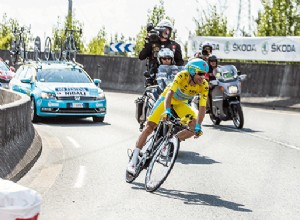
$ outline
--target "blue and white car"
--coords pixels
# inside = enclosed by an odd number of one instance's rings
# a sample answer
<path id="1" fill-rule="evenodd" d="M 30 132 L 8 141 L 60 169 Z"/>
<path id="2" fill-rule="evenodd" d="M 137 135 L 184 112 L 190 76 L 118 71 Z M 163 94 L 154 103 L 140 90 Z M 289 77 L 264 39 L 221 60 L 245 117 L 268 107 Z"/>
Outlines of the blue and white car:
<path id="1" fill-rule="evenodd" d="M 106 98 L 104 93 L 100 86 L 101 80 L 97 79 L 92 80 L 85 70 L 78 63 L 61 61 L 57 62 L 41 61 L 43 62 L 33 62 L 24 64 L 19 67 L 13 79 L 10 81 L 9 86 L 12 90 L 29 95 L 31 99 L 31 118 L 32 122 L 37 122 L 42 117 L 65 116 L 92 117 L 94 122 L 103 122 L 106 114 Z"/>

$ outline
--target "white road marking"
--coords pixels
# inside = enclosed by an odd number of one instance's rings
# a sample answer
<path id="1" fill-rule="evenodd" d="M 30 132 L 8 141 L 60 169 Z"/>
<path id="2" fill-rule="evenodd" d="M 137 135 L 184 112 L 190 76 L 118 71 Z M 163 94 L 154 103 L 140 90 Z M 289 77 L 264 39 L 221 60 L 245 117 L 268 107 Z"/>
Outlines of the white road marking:
<path id="1" fill-rule="evenodd" d="M 73 144 L 75 148 L 81 148 L 81 146 L 76 142 L 77 141 L 72 138 L 68 136 L 67 135 L 67 139 Z"/>
<path id="2" fill-rule="evenodd" d="M 80 166 L 79 175 L 78 173 L 77 179 L 74 185 L 74 188 L 81 188 L 83 185 L 86 173 L 86 167 L 84 166 Z"/>
<path id="3" fill-rule="evenodd" d="M 30 185 L 33 188 L 37 187 L 41 187 L 47 189 L 51 188 L 62 169 L 62 164 L 54 164 L 56 165 L 52 165 L 49 167 L 42 169 L 39 174 L 33 181 Z"/>
<path id="4" fill-rule="evenodd" d="M 233 128 L 222 126 L 222 128 L 231 130 L 240 132 L 241 133 L 252 136 L 263 139 L 267 141 L 275 143 L 283 146 L 289 148 L 294 149 L 300 151 L 300 147 L 279 141 L 272 138 L 256 134 L 254 134 L 241 130 L 239 130 L 235 128 Z M 205 125 L 209 125 L 207 124 L 205 123 Z"/>
<path id="5" fill-rule="evenodd" d="M 256 111 L 268 113 L 278 114 L 287 115 L 291 115 L 300 116 L 300 113 L 296 113 L 292 112 L 294 113 L 287 111 L 279 111 L 269 110 L 255 109 Z"/>

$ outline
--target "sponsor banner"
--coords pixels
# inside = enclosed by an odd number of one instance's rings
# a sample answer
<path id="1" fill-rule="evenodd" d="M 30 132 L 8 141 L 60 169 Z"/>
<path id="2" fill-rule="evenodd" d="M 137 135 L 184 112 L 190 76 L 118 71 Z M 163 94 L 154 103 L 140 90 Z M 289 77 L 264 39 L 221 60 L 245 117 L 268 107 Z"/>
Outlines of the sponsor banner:
<path id="1" fill-rule="evenodd" d="M 198 51 L 201 51 L 202 45 L 208 42 L 213 46 L 213 54 L 219 58 L 226 59 L 253 60 L 279 61 L 300 62 L 300 37 L 291 37 L 293 36 L 285 37 L 203 37 L 198 36 L 189 38 L 188 47 L 188 56 L 191 57 Z"/>
<path id="2" fill-rule="evenodd" d="M 55 88 L 56 95 L 59 96 L 87 96 L 89 95 L 89 91 L 88 88 L 76 88 L 62 87 L 60 88 Z"/>

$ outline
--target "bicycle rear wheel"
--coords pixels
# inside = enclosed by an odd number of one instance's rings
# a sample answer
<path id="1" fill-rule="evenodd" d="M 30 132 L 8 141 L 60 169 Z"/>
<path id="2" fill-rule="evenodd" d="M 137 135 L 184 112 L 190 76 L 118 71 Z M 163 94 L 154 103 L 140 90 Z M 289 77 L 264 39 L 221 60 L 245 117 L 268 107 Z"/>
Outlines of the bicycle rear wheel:
<path id="1" fill-rule="evenodd" d="M 170 173 L 175 163 L 178 154 L 179 146 L 179 142 L 177 138 L 166 138 L 168 137 L 164 138 L 162 142 L 160 143 L 159 148 L 153 157 L 147 170 L 145 181 L 145 187 L 146 191 L 151 192 L 152 192 L 159 188 L 163 183 L 166 179 Z"/>
<path id="2" fill-rule="evenodd" d="M 19 62 L 17 61 L 22 62 L 26 61 L 27 57 L 26 56 L 26 51 L 25 46 L 26 48 L 25 42 L 21 41 L 20 40 L 19 49 L 19 60 L 16 61 Z"/>
<path id="3" fill-rule="evenodd" d="M 51 41 L 50 37 L 47 37 L 45 41 L 44 54 L 45 59 L 48 61 L 50 59 L 51 55 Z"/>
<path id="4" fill-rule="evenodd" d="M 61 60 L 62 56 L 62 50 L 63 52 L 62 44 L 62 40 L 60 38 L 56 38 L 55 40 L 54 47 L 54 59 L 57 60 Z"/>
<path id="5" fill-rule="evenodd" d="M 139 175 L 141 171 L 145 168 L 147 168 L 149 163 L 148 160 L 149 160 L 148 158 L 144 158 L 144 153 L 145 155 L 146 150 L 151 147 L 152 144 L 154 140 L 155 135 L 154 131 L 149 137 L 146 142 L 140 154 L 142 154 L 143 156 L 142 156 L 138 158 L 139 160 L 136 171 L 136 173 L 135 175 L 129 174 L 126 169 L 126 182 L 129 183 L 133 182 Z M 131 161 L 131 156 L 130 159 Z"/>

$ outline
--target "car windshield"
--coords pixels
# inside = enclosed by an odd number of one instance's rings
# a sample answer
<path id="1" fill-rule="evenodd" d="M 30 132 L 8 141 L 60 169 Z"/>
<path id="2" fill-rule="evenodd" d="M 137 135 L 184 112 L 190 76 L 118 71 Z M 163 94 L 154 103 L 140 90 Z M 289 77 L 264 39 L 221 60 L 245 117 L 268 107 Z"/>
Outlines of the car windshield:
<path id="1" fill-rule="evenodd" d="M 4 62 L 0 62 L 0 70 L 8 71 L 9 69 L 5 63 Z"/>
<path id="2" fill-rule="evenodd" d="M 66 83 L 91 83 L 90 79 L 85 72 L 81 69 L 77 69 L 73 68 L 75 69 L 52 69 L 38 70 L 37 75 L 37 81 L 44 82 Z"/>

